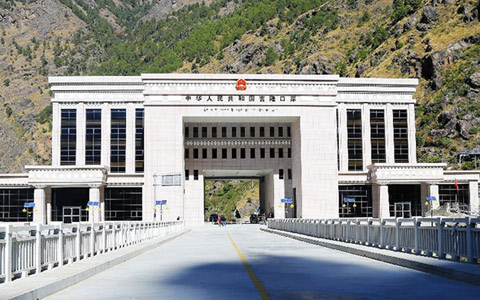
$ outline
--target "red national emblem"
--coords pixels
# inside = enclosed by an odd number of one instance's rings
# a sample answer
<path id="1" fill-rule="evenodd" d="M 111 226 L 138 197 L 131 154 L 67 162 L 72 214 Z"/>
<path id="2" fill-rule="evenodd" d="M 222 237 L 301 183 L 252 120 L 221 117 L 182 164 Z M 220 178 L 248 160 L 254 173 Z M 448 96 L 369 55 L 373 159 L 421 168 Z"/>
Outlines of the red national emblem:
<path id="1" fill-rule="evenodd" d="M 247 84 L 245 80 L 243 79 L 239 79 L 236 84 L 236 90 L 242 91 L 246 90 L 247 86 Z"/>

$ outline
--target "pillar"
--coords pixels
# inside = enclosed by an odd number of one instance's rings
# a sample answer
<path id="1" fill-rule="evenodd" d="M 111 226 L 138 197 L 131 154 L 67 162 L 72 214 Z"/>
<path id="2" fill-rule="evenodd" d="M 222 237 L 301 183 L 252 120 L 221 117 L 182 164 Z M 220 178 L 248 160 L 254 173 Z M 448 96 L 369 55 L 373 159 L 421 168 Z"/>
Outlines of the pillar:
<path id="1" fill-rule="evenodd" d="M 394 138 L 393 117 L 393 111 L 392 106 L 390 103 L 386 105 L 385 116 L 385 131 L 386 153 L 386 162 L 389 163 L 393 163 L 395 162 L 394 151 Z"/>
<path id="2" fill-rule="evenodd" d="M 430 208 L 430 207 L 426 205 L 427 201 L 426 197 L 429 196 L 434 197 L 438 200 L 437 201 L 433 201 L 428 205 L 432 205 L 433 209 L 438 209 L 440 205 L 439 192 L 438 182 L 425 182 L 421 184 L 421 197 L 422 215 L 426 217 L 426 214 Z"/>
<path id="3" fill-rule="evenodd" d="M 273 188 L 273 196 L 274 212 L 275 218 L 277 218 L 281 219 L 285 218 L 285 204 L 281 203 L 281 199 L 286 197 L 285 196 L 285 184 L 284 179 L 280 179 L 279 177 L 278 170 L 275 170 L 271 175 L 271 180 L 272 178 L 271 184 L 271 188 Z"/>
<path id="4" fill-rule="evenodd" d="M 76 165 L 85 165 L 85 154 L 86 132 L 86 120 L 84 104 L 81 103 L 77 105 L 76 124 L 76 133 L 77 131 L 76 140 Z"/>
<path id="5" fill-rule="evenodd" d="M 364 167 L 365 171 L 367 166 L 372 164 L 371 153 L 371 137 L 370 114 L 370 108 L 368 104 L 363 104 L 362 109 L 362 133 L 363 165 L 363 169 Z"/>
<path id="6" fill-rule="evenodd" d="M 52 166 L 59 166 L 60 164 L 60 149 L 61 127 L 61 113 L 60 109 L 59 104 L 54 102 L 53 104 L 52 102 L 52 145 Z"/>
<path id="7" fill-rule="evenodd" d="M 46 215 L 47 215 L 46 204 L 46 186 L 35 186 L 34 195 L 34 200 L 35 206 L 33 210 L 33 222 L 39 224 L 45 225 L 47 220 Z"/>
<path id="8" fill-rule="evenodd" d="M 339 168 L 340 172 L 348 172 L 348 139 L 347 124 L 347 120 L 346 109 L 345 104 L 341 103 L 338 106 L 338 134 Z"/>
<path id="9" fill-rule="evenodd" d="M 102 103 L 101 128 L 101 165 L 106 166 L 110 166 L 110 147 L 111 125 L 111 117 L 110 108 L 108 103 Z"/>
<path id="10" fill-rule="evenodd" d="M 478 185 L 478 181 L 469 181 L 469 193 L 470 207 L 470 211 L 474 214 L 479 214 L 480 212 L 480 204 L 478 192 L 479 192 Z"/>
<path id="11" fill-rule="evenodd" d="M 100 185 L 90 185 L 89 194 L 89 201 L 92 202 L 99 202 L 99 206 L 90 206 L 89 209 L 89 222 L 99 222 L 103 221 L 102 214 L 104 214 L 104 209 L 105 209 L 103 200 L 102 202 L 101 200 L 100 193 Z"/>
<path id="12" fill-rule="evenodd" d="M 408 122 L 408 145 L 409 159 L 409 163 L 415 163 L 417 162 L 416 155 L 416 130 L 415 115 L 414 104 L 410 104 L 409 103 L 407 112 Z"/>
<path id="13" fill-rule="evenodd" d="M 128 103 L 126 110 L 126 173 L 129 174 L 135 173 L 135 115 L 135 108 L 133 103 Z"/>
<path id="14" fill-rule="evenodd" d="M 372 193 L 373 217 L 378 218 L 386 218 L 390 217 L 389 198 L 389 192 L 387 183 L 383 182 L 378 182 L 373 185 Z"/>

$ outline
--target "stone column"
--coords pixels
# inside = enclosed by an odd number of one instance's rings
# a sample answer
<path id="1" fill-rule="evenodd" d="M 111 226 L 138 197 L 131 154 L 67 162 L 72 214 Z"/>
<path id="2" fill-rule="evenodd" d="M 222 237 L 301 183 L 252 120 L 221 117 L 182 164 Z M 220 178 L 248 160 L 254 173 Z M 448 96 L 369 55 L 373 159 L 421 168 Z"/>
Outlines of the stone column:
<path id="1" fill-rule="evenodd" d="M 285 204 L 281 203 L 281 199 L 285 197 L 285 182 L 284 180 L 279 178 L 278 170 L 277 169 L 275 173 L 275 170 L 271 176 L 272 181 L 271 183 L 273 190 L 273 198 L 274 210 L 275 218 L 277 218 L 281 219 L 285 218 Z"/>
<path id="2" fill-rule="evenodd" d="M 128 174 L 135 173 L 135 108 L 133 103 L 128 103 L 126 109 L 126 173 Z"/>
<path id="3" fill-rule="evenodd" d="M 61 111 L 58 103 L 52 103 L 52 150 L 52 166 L 59 166 L 60 164 L 60 149 L 61 127 Z"/>
<path id="4" fill-rule="evenodd" d="M 46 215 L 47 211 L 46 210 L 46 186 L 41 185 L 37 185 L 36 187 L 35 185 L 34 196 L 34 200 L 35 206 L 33 210 L 33 222 L 39 224 L 45 225 L 46 223 Z"/>
<path id="5" fill-rule="evenodd" d="M 433 209 L 437 209 L 440 205 L 439 192 L 438 182 L 423 182 L 425 183 L 421 183 L 421 198 L 422 216 L 426 216 L 427 213 L 430 208 L 430 207 L 426 205 L 427 201 L 426 197 L 431 196 L 436 197 L 437 201 L 430 202 L 433 208 Z"/>
<path id="6" fill-rule="evenodd" d="M 478 188 L 478 181 L 469 181 L 469 193 L 470 207 L 470 211 L 474 214 L 479 214 L 480 212 L 480 203 L 478 193 L 479 189 Z"/>
<path id="7" fill-rule="evenodd" d="M 365 171 L 367 166 L 372 164 L 371 153 L 371 137 L 370 114 L 370 108 L 368 104 L 363 104 L 362 111 L 362 137 L 363 159 L 363 168 Z"/>
<path id="8" fill-rule="evenodd" d="M 110 108 L 108 103 L 102 103 L 101 128 L 101 165 L 106 166 L 110 166 L 110 147 L 111 125 L 111 117 Z"/>
<path id="9" fill-rule="evenodd" d="M 392 106 L 391 104 L 387 104 L 385 112 L 385 131 L 386 153 L 386 162 L 389 163 L 393 163 L 395 162 L 394 151 L 394 138 L 393 117 L 393 111 Z"/>
<path id="10" fill-rule="evenodd" d="M 338 105 L 338 141 L 339 161 L 340 165 L 339 168 L 340 172 L 348 172 L 348 141 L 347 124 L 347 120 L 346 109 L 345 104 L 342 103 Z"/>
<path id="11" fill-rule="evenodd" d="M 45 189 L 46 205 L 46 218 L 47 224 L 51 224 L 52 220 L 52 190 L 50 187 Z"/>
<path id="12" fill-rule="evenodd" d="M 373 217 L 378 218 L 386 218 L 390 217 L 389 198 L 388 184 L 385 182 L 378 182 L 373 185 L 372 193 Z"/>
<path id="13" fill-rule="evenodd" d="M 85 165 L 85 154 L 86 132 L 86 120 L 84 104 L 80 102 L 77 106 L 76 133 L 77 131 L 76 142 L 76 165 Z"/>
<path id="14" fill-rule="evenodd" d="M 102 220 L 101 215 L 103 203 L 98 203 L 101 205 L 97 206 L 90 206 L 89 209 L 89 222 L 101 222 Z M 89 201 L 92 202 L 100 202 L 101 198 L 100 197 L 100 185 L 90 185 L 89 194 Z M 100 208 L 100 211 L 97 209 Z"/>
<path id="15" fill-rule="evenodd" d="M 407 112 L 408 120 L 408 141 L 409 163 L 415 163 L 417 162 L 416 155 L 416 128 L 415 117 L 414 104 L 410 104 L 409 103 Z"/>

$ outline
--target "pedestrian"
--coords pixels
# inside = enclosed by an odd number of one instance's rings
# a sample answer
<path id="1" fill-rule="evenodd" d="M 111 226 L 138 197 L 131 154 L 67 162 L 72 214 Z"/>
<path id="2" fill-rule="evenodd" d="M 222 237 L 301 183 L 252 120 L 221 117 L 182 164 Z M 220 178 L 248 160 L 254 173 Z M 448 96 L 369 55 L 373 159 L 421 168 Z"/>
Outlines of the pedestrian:
<path id="1" fill-rule="evenodd" d="M 218 218 L 217 222 L 219 226 L 222 226 L 221 222 L 221 218 L 219 215 Z"/>

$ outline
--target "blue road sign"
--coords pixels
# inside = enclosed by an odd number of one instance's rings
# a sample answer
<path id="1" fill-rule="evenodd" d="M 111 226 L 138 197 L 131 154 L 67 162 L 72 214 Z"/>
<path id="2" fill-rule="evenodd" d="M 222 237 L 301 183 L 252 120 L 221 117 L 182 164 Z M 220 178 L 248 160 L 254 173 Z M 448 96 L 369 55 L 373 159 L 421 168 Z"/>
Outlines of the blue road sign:
<path id="1" fill-rule="evenodd" d="M 292 198 L 282 198 L 281 201 L 281 203 L 292 203 L 293 202 Z"/>
<path id="2" fill-rule="evenodd" d="M 35 207 L 35 203 L 33 202 L 25 202 L 24 205 L 25 208 L 31 208 Z"/>
<path id="3" fill-rule="evenodd" d="M 166 205 L 167 204 L 167 200 L 157 200 L 156 203 L 156 205 Z"/>
<path id="4" fill-rule="evenodd" d="M 90 206 L 99 206 L 99 202 L 89 201 L 87 205 Z"/>
<path id="5" fill-rule="evenodd" d="M 436 197 L 434 196 L 426 196 L 426 200 L 429 201 L 437 201 Z"/>
<path id="6" fill-rule="evenodd" d="M 344 202 L 347 203 L 354 203 L 355 201 L 355 199 L 353 198 L 344 198 Z"/>

